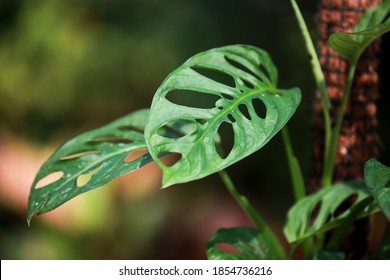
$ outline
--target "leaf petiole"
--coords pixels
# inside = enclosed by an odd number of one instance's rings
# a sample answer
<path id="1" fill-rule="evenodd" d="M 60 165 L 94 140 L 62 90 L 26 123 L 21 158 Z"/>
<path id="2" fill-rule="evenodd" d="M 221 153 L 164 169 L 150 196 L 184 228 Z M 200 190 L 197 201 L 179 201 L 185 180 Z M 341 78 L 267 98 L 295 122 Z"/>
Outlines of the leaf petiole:
<path id="1" fill-rule="evenodd" d="M 292 181 L 294 194 L 295 196 L 295 200 L 297 201 L 304 197 L 305 197 L 306 193 L 305 192 L 305 186 L 304 181 L 298 160 L 294 154 L 290 138 L 288 131 L 287 126 L 286 126 L 282 128 L 282 135 L 285 148 L 289 165 L 290 173 Z"/>
<path id="2" fill-rule="evenodd" d="M 329 147 L 325 159 L 324 170 L 323 174 L 322 187 L 327 187 L 331 185 L 333 177 L 334 169 L 339 137 L 346 108 L 349 98 L 351 91 L 352 86 L 356 68 L 357 61 L 356 63 L 351 63 L 350 68 L 348 74 L 347 82 L 342 99 L 335 126 L 332 131 Z"/>
<path id="3" fill-rule="evenodd" d="M 245 196 L 239 193 L 229 175 L 225 170 L 218 171 L 218 173 L 225 185 L 228 190 L 233 197 L 236 201 L 241 207 L 251 220 L 258 230 L 270 243 L 273 247 L 274 251 L 277 253 L 278 259 L 286 259 L 286 254 L 284 249 L 280 242 L 274 233 L 257 211 L 254 208 Z"/>
<path id="4" fill-rule="evenodd" d="M 328 95 L 327 90 L 326 80 L 322 71 L 320 63 L 312 40 L 309 33 L 308 29 L 301 12 L 295 0 L 291 0 L 291 4 L 295 13 L 305 44 L 307 51 L 309 55 L 313 73 L 317 87 L 320 93 L 320 96 L 323 107 L 324 122 L 325 128 L 325 148 L 324 152 L 325 158 L 328 153 L 328 151 L 331 139 L 331 134 L 332 132 L 330 112 L 331 104 L 330 99 Z"/>

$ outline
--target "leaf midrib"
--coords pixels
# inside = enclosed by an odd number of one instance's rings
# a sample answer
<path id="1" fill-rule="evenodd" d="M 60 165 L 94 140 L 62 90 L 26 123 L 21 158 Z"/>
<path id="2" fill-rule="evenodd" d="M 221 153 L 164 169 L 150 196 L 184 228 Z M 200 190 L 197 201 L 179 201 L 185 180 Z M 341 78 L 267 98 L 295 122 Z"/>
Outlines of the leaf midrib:
<path id="1" fill-rule="evenodd" d="M 241 104 L 242 99 L 243 100 L 264 92 L 270 92 L 273 94 L 279 95 L 280 94 L 278 90 L 274 87 L 267 87 L 263 88 L 260 88 L 248 91 L 248 92 L 235 100 L 233 100 L 229 106 L 222 110 L 213 118 L 211 123 L 209 124 L 201 135 L 194 143 L 188 151 L 187 154 L 189 154 L 199 143 L 205 136 L 212 127 L 221 119 L 223 115 L 227 115 L 232 109 L 240 104 Z M 166 170 L 170 169 L 169 168 L 162 164 L 163 168 Z M 223 98 L 222 95 L 221 98 Z"/>

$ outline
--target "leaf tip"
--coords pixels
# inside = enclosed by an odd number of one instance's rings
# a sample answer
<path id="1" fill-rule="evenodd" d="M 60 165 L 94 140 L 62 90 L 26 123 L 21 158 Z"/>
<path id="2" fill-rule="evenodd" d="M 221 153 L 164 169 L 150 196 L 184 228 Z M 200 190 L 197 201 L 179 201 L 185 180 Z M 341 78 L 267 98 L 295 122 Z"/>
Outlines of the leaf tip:
<path id="1" fill-rule="evenodd" d="M 31 194 L 30 195 L 28 202 L 27 216 L 26 220 L 29 227 L 30 227 L 31 221 L 34 216 L 35 213 L 38 212 L 37 208 L 34 206 L 36 206 L 39 204 L 35 202 Z"/>
<path id="2" fill-rule="evenodd" d="M 176 180 L 175 179 L 174 173 L 171 173 L 169 169 L 168 169 L 164 166 L 163 172 L 162 181 L 161 189 L 165 189 L 180 182 L 179 182 Z"/>
<path id="3" fill-rule="evenodd" d="M 26 219 L 26 221 L 28 225 L 29 228 L 31 225 L 31 221 L 33 217 L 34 213 L 29 213 Z"/>
<path id="4" fill-rule="evenodd" d="M 175 184 L 173 183 L 175 182 L 171 182 L 170 180 L 164 180 L 164 178 L 162 184 L 161 189 L 165 189 Z"/>

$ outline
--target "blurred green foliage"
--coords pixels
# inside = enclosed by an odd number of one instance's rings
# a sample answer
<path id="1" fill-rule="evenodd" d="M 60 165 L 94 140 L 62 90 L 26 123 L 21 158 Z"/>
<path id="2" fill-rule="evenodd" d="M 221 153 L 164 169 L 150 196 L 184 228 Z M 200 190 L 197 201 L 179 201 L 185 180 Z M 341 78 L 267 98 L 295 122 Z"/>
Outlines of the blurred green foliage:
<path id="1" fill-rule="evenodd" d="M 285 61 L 289 59 L 289 64 L 302 57 L 297 31 L 285 27 L 295 22 L 286 1 L 264 1 L 246 0 L 239 3 L 235 1 L 188 1 L 168 0 L 163 2 L 155 0 L 90 0 L 86 1 L 36 0 L 0 0 L 1 17 L 0 38 L 0 117 L 6 129 L 42 140 L 68 126 L 88 126 L 100 124 L 136 109 L 149 106 L 153 94 L 166 75 L 193 54 L 209 48 L 232 43 L 249 43 L 271 50 L 281 68 L 281 75 L 289 85 L 297 82 L 296 72 L 289 69 Z"/>
<path id="2" fill-rule="evenodd" d="M 314 85 L 303 43 L 289 1 L 283 0 L 211 0 L 167 0 L 163 1 L 153 0 L 0 0 L 0 145 L 2 134 L 53 147 L 77 133 L 103 124 L 137 109 L 149 107 L 153 94 L 168 74 L 194 54 L 212 48 L 235 43 L 251 44 L 267 50 L 271 55 L 279 71 L 279 84 L 280 88 L 301 87 L 303 100 L 296 116 L 290 121 L 293 143 L 307 168 L 309 158 L 310 122 Z M 228 197 L 217 178 L 212 177 L 186 186 L 175 187 L 131 201 L 112 191 L 118 188 L 114 184 L 75 200 L 85 200 L 78 211 L 85 211 L 88 218 L 71 220 L 68 231 L 45 222 L 34 221 L 31 228 L 27 228 L 24 209 L 15 209 L 0 201 L 0 257 L 5 258 L 172 258 L 205 258 L 205 242 L 217 228 L 248 225 L 248 221 L 227 220 L 240 211 Z M 268 210 L 265 215 L 272 225 L 280 227 L 283 216 L 292 201 L 288 177 L 279 173 L 288 174 L 280 139 L 275 139 L 266 148 L 229 169 L 238 186 L 256 205 Z M 299 2 L 314 37 L 316 36 L 315 15 L 317 1 L 303 0 Z M 271 198 L 275 190 L 286 192 L 283 199 L 276 202 Z M 101 209 L 95 212 L 85 208 L 88 202 L 92 209 Z"/>

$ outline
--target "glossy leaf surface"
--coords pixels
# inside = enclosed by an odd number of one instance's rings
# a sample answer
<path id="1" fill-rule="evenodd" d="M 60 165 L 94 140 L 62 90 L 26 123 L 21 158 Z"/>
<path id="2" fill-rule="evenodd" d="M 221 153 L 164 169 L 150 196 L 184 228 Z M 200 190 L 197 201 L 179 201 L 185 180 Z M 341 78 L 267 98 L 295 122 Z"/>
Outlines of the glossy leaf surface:
<path id="1" fill-rule="evenodd" d="M 368 10 L 363 16 L 357 25 L 354 32 L 352 33 L 341 32 L 332 34 L 329 39 L 329 43 L 333 49 L 337 51 L 342 56 L 355 63 L 366 48 L 375 40 L 385 33 L 390 31 L 390 20 L 389 16 L 390 12 L 390 1 L 387 0 L 382 3 Z"/>
<path id="2" fill-rule="evenodd" d="M 199 179 L 223 169 L 251 154 L 262 147 L 284 126 L 294 113 L 300 102 L 301 96 L 299 89 L 282 90 L 277 88 L 277 71 L 268 54 L 262 50 L 255 47 L 244 45 L 235 45 L 210 50 L 199 54 L 191 58 L 167 77 L 156 93 L 152 103 L 151 112 L 145 131 L 146 142 L 151 155 L 163 170 L 163 187 Z M 158 131 L 169 123 L 181 120 L 193 125 L 193 131 L 180 137 L 170 138 L 161 136 Z M 234 143 L 231 150 L 224 153 L 220 152 L 215 142 L 216 136 L 222 126 L 226 126 L 232 133 Z M 166 166 L 158 159 L 158 155 L 165 152 L 181 154 L 180 160 L 172 166 Z M 200 102 L 208 99 L 208 104 Z M 222 138 L 222 144 L 227 140 Z"/>
<path id="3" fill-rule="evenodd" d="M 287 221 L 284 228 L 284 233 L 287 240 L 291 243 L 301 241 L 313 235 L 324 232 L 340 225 L 356 205 L 369 195 L 364 185 L 357 183 L 346 183 L 344 184 L 337 184 L 331 187 L 326 188 L 316 193 L 299 200 L 289 211 L 287 217 Z M 362 211 L 362 217 L 374 210 L 369 208 Z"/>
<path id="4" fill-rule="evenodd" d="M 365 180 L 369 191 L 372 195 L 376 201 L 379 207 L 390 222 L 390 167 L 386 166 L 374 159 L 371 159 L 365 163 Z"/>
<path id="5" fill-rule="evenodd" d="M 61 146 L 43 165 L 39 171 L 31 187 L 28 205 L 28 222 L 36 211 L 40 214 L 50 211 L 76 196 L 80 194 L 97 188 L 120 176 L 136 170 L 153 160 L 147 152 L 143 133 L 149 110 L 141 110 L 130 114 L 100 128 L 78 135 Z M 171 135 L 177 127 L 170 127 L 170 131 L 164 131 L 165 135 Z"/>
<path id="6" fill-rule="evenodd" d="M 254 229 L 245 227 L 238 227 L 240 228 L 219 229 L 209 240 L 206 247 L 208 259 L 215 260 L 238 260 L 261 259 L 277 259 L 277 254 L 273 251 L 272 246 L 261 234 L 261 233 Z M 223 245 L 228 248 L 223 249 Z"/>

